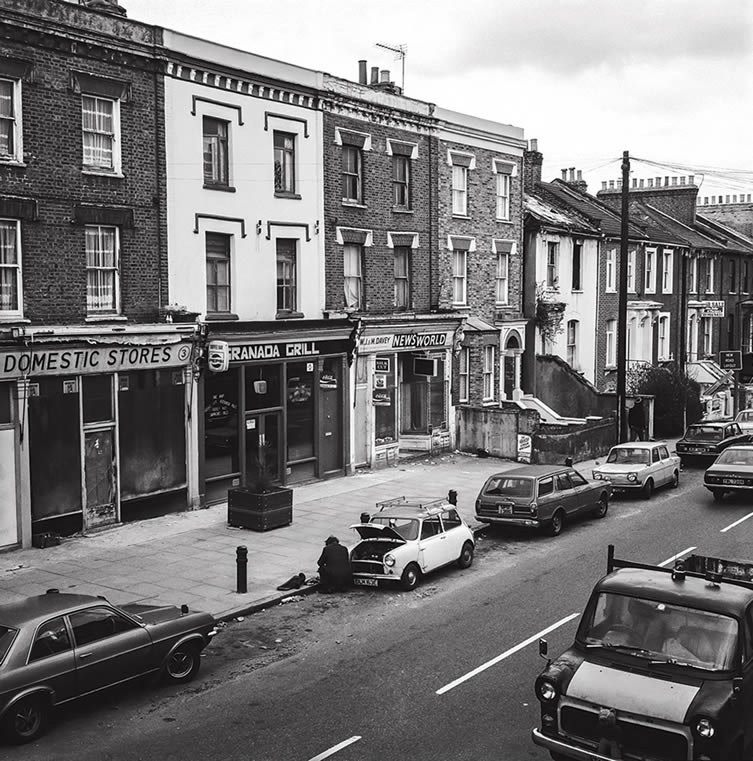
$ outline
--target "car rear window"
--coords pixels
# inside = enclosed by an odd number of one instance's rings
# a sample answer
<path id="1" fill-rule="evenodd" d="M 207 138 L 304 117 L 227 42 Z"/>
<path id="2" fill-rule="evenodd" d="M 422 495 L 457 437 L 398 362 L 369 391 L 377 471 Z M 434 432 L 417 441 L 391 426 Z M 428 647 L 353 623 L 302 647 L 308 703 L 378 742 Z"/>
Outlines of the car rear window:
<path id="1" fill-rule="evenodd" d="M 532 486 L 533 482 L 531 478 L 504 476 L 492 477 L 487 484 L 485 494 L 492 496 L 525 497 L 530 497 L 532 494 Z"/>
<path id="2" fill-rule="evenodd" d="M 744 465 L 749 466 L 753 465 L 753 449 L 741 450 L 743 449 L 728 448 L 721 453 L 717 458 L 716 462 L 719 463 L 731 465 Z"/>
<path id="3" fill-rule="evenodd" d="M 0 625 L 0 663 L 2 663 L 16 635 L 18 630 L 13 628 L 7 627 Z"/>
<path id="4" fill-rule="evenodd" d="M 723 432 L 720 428 L 708 426 L 693 426 L 688 429 L 686 433 L 685 438 L 689 440 L 696 440 L 719 441 L 723 438 Z"/>

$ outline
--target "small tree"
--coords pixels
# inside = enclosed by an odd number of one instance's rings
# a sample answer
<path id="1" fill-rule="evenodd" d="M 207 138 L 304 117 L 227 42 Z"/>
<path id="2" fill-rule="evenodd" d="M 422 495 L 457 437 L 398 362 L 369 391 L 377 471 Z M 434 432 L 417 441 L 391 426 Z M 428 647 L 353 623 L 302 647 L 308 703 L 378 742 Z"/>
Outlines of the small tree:
<path id="1" fill-rule="evenodd" d="M 630 368 L 626 376 L 626 393 L 651 395 L 655 396 L 654 413 L 654 434 L 659 438 L 683 434 L 683 413 L 684 408 L 686 423 L 692 423 L 701 418 L 703 413 L 700 397 L 700 387 L 698 383 L 680 371 L 676 365 L 660 366 L 645 364 Z"/>
<path id="2" fill-rule="evenodd" d="M 559 290 L 546 287 L 543 282 L 536 284 L 536 308 L 535 323 L 540 333 L 544 347 L 544 351 L 553 343 L 556 337 L 564 331 L 562 324 L 566 303 L 556 300 Z"/>

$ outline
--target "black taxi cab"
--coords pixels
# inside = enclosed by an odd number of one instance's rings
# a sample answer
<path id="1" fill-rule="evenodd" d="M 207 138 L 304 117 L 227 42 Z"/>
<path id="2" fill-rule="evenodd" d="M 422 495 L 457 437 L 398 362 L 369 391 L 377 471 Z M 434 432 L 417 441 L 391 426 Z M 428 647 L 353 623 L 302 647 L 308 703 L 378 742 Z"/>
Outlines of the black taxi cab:
<path id="1" fill-rule="evenodd" d="M 546 666 L 534 683 L 540 705 L 542 725 L 531 732 L 533 741 L 559 759 L 678 761 L 682 760 L 737 761 L 753 758 L 753 561 L 737 561 L 693 555 L 671 569 L 616 559 L 610 544 L 606 575 L 596 583 L 580 621 L 573 645 Z M 546 657 L 547 641 L 540 640 L 540 653 Z"/>

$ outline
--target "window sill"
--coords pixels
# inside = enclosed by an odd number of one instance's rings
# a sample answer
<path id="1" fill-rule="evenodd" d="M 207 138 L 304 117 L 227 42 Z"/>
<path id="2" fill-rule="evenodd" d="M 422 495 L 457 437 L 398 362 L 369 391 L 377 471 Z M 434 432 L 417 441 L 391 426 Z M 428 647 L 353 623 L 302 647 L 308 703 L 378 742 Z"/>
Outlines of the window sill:
<path id="1" fill-rule="evenodd" d="M 470 215 L 466 214 L 454 213 L 453 211 L 452 215 L 452 219 L 459 219 L 470 220 Z"/>
<path id="2" fill-rule="evenodd" d="M 487 407 L 493 406 L 497 406 L 498 402 L 493 399 L 486 399 L 482 400 L 482 406 Z"/>
<path id="3" fill-rule="evenodd" d="M 576 294 L 582 294 L 584 293 L 584 289 L 580 287 L 578 288 L 573 288 L 571 289 L 571 293 Z"/>
<path id="4" fill-rule="evenodd" d="M 85 322 L 98 322 L 121 321 L 119 322 L 127 321 L 128 318 L 124 315 L 116 313 L 104 313 L 102 314 L 88 314 L 84 319 Z"/>
<path id="5" fill-rule="evenodd" d="M 203 183 L 203 189 L 211 190 L 215 191 L 235 193 L 237 189 L 233 186 L 221 184 L 215 183 Z"/>
<path id="6" fill-rule="evenodd" d="M 91 167 L 82 167 L 81 171 L 83 175 L 93 176 L 107 178 L 124 179 L 124 174 L 121 172 L 113 170 L 99 169 Z"/>
<path id="7" fill-rule="evenodd" d="M 368 207 L 360 201 L 347 199 L 342 199 L 342 205 L 347 207 L 358 208 L 366 209 Z"/>
<path id="8" fill-rule="evenodd" d="M 300 319 L 304 317 L 303 313 L 295 311 L 278 311 L 276 314 L 276 320 L 293 319 Z"/>
<path id="9" fill-rule="evenodd" d="M 205 319 L 207 322 L 216 321 L 238 321 L 239 319 L 238 315 L 234 313 L 226 312 L 216 312 L 214 313 L 208 313 L 205 315 Z"/>
<path id="10" fill-rule="evenodd" d="M 7 157 L 0 157 L 0 165 L 13 167 L 20 168 L 27 168 L 28 164 L 22 161 L 15 158 Z"/>
<path id="11" fill-rule="evenodd" d="M 496 221 L 499 223 L 513 225 L 514 223 L 515 222 L 511 219 L 507 218 L 496 218 Z"/>
<path id="12" fill-rule="evenodd" d="M 0 323 L 17 323 L 30 324 L 32 320 L 25 318 L 19 314 L 15 314 L 7 313 L 0 312 Z"/>
<path id="13" fill-rule="evenodd" d="M 282 191 L 275 191 L 274 197 L 279 199 L 300 200 L 302 199 L 302 196 L 298 193 Z"/>
<path id="14" fill-rule="evenodd" d="M 608 371 L 613 371 L 617 369 L 616 364 L 606 364 L 604 369 Z"/>
<path id="15" fill-rule="evenodd" d="M 415 213 L 413 209 L 406 207 L 401 207 L 393 206 L 391 210 L 394 213 L 399 214 L 403 214 L 412 215 Z"/>

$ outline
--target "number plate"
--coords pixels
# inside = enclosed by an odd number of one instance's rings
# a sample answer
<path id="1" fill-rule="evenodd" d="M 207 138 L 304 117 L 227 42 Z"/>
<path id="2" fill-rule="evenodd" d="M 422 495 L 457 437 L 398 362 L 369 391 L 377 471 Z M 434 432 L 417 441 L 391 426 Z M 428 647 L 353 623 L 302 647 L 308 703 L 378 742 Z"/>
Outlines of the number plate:
<path id="1" fill-rule="evenodd" d="M 744 481 L 740 479 L 728 478 L 723 478 L 722 481 L 723 484 L 732 485 L 744 485 Z"/>
<path id="2" fill-rule="evenodd" d="M 508 505 L 497 505 L 498 515 L 508 515 L 512 514 L 512 506 Z"/>
<path id="3" fill-rule="evenodd" d="M 356 585 L 371 586 L 376 587 L 379 583 L 377 579 L 369 578 L 365 578 L 355 577 L 352 582 Z"/>

